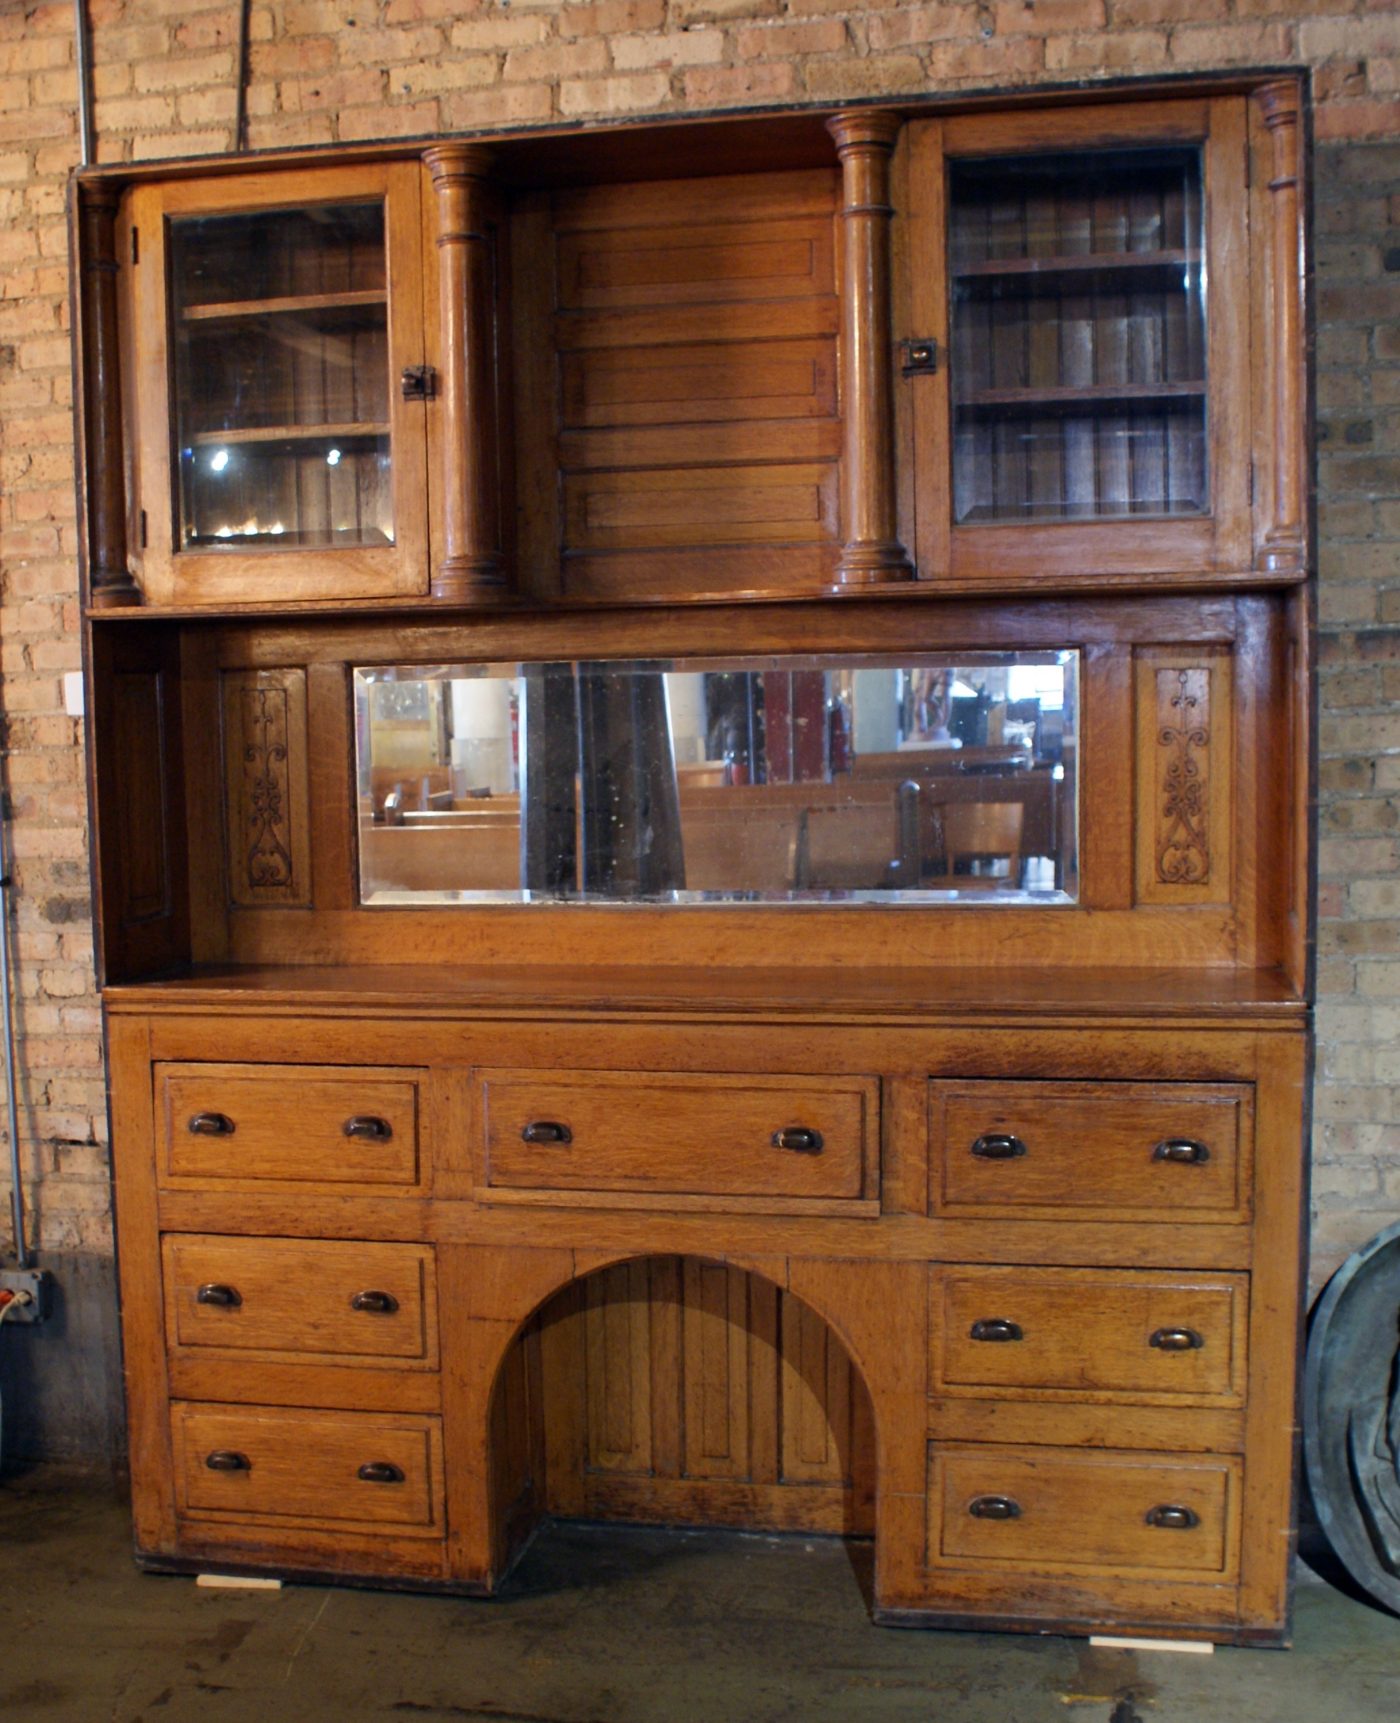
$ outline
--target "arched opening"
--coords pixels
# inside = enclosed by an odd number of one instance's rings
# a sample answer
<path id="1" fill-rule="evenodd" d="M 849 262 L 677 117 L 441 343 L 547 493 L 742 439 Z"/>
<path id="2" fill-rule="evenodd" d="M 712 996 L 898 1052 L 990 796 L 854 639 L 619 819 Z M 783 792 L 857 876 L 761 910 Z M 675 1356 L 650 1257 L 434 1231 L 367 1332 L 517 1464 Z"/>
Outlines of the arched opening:
<path id="1" fill-rule="evenodd" d="M 492 1395 L 490 1433 L 496 1572 L 503 1573 L 529 1534 L 546 1517 L 873 1537 L 876 1443 L 870 1392 L 841 1339 L 811 1306 L 758 1273 L 707 1258 L 654 1255 L 623 1260 L 573 1281 L 547 1299 L 520 1329 L 501 1362 Z"/>

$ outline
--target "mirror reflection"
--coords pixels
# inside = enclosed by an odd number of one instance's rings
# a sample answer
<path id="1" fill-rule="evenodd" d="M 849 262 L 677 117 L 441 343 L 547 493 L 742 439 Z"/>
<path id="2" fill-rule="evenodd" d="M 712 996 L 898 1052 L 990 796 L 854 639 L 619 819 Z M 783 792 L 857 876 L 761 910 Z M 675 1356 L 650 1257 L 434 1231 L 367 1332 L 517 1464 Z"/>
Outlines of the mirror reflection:
<path id="1" fill-rule="evenodd" d="M 1077 652 L 835 657 L 363 667 L 355 671 L 361 901 L 370 904 L 430 901 L 861 902 L 1073 902 L 1077 893 Z"/>

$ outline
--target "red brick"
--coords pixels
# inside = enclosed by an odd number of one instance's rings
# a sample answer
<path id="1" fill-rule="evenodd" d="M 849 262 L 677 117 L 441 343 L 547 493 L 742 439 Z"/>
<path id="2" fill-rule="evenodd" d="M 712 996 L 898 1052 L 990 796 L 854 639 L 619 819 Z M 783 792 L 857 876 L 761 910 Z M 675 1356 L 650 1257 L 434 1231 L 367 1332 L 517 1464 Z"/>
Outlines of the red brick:
<path id="1" fill-rule="evenodd" d="M 1086 30 L 1103 29 L 1106 21 L 1103 0 L 998 0 L 995 9 L 995 28 L 1000 35 L 1027 34 L 1044 36 Z"/>
<path id="2" fill-rule="evenodd" d="M 737 68 L 715 68 L 695 69 L 684 73 L 683 86 L 686 99 L 698 107 L 721 106 L 733 103 L 782 100 L 796 95 L 799 89 L 795 67 L 785 62 Z"/>

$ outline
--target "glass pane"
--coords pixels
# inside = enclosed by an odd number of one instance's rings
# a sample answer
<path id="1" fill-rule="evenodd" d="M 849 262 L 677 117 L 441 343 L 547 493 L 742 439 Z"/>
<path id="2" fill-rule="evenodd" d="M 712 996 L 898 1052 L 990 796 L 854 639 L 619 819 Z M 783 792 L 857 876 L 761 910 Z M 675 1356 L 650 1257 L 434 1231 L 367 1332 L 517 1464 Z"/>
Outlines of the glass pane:
<path id="1" fill-rule="evenodd" d="M 381 202 L 176 220 L 170 229 L 182 547 L 264 546 L 276 548 L 387 544 L 393 541 L 389 422 L 389 373 L 384 210 Z"/>
<path id="2" fill-rule="evenodd" d="M 873 902 L 1068 903 L 1077 897 L 1077 652 L 899 656 L 361 668 L 355 672 L 361 901 L 376 904 L 422 901 Z"/>
<path id="3" fill-rule="evenodd" d="M 950 166 L 954 516 L 960 522 L 1198 515 L 1208 511 L 1205 288 L 1201 155 L 1198 149 L 1171 148 L 955 161 Z"/>

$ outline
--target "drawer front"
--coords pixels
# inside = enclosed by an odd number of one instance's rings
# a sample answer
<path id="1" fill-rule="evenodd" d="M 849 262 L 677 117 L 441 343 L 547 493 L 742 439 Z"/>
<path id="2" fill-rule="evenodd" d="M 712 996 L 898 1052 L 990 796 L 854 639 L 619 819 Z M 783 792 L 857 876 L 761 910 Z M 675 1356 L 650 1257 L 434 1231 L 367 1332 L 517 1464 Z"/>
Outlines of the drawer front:
<path id="1" fill-rule="evenodd" d="M 171 1407 L 178 1508 L 181 1513 L 381 1528 L 437 1534 L 442 1532 L 442 1458 L 439 1420 L 429 1417 L 212 1406 L 177 1402 Z"/>
<path id="2" fill-rule="evenodd" d="M 1098 1217 L 1240 1221 L 1248 1219 L 1252 1089 L 1248 1084 L 1008 1082 L 937 1080 L 930 1085 L 931 1204 L 934 1213 Z"/>
<path id="3" fill-rule="evenodd" d="M 163 1240 L 167 1333 L 170 1348 L 255 1353 L 271 1358 L 319 1358 L 321 1362 L 390 1363 L 436 1368 L 438 1357 L 435 1263 L 431 1248 L 411 1245 L 180 1235 Z"/>
<path id="4" fill-rule="evenodd" d="M 162 1162 L 166 1181 L 273 1182 L 385 1188 L 416 1185 L 419 1175 L 419 1073 L 385 1069 L 271 1065 L 157 1065 L 157 1108 L 164 1140 Z"/>
<path id="5" fill-rule="evenodd" d="M 1041 1393 L 1058 1398 L 1094 1393 L 1150 1402 L 1243 1403 L 1249 1284 L 1244 1275 L 1174 1276 L 1145 1272 L 1019 1268 L 948 1267 L 932 1271 L 932 1380 L 937 1391 Z"/>
<path id="6" fill-rule="evenodd" d="M 1116 1452 L 1079 1453 L 1049 1448 L 1031 1450 L 978 1447 L 939 1449 L 936 1443 L 930 1449 L 929 1564 L 1024 1565 L 1046 1574 L 1079 1568 L 1224 1580 L 1234 1577 L 1237 1561 L 1240 1478 L 1238 1461 L 1212 1457 L 1195 1460 Z"/>
<path id="7" fill-rule="evenodd" d="M 546 1077 L 531 1071 L 493 1071 L 482 1074 L 482 1101 L 489 1185 L 501 1187 L 849 1199 L 862 1197 L 878 1122 L 878 1085 L 874 1080 L 588 1072 Z"/>

